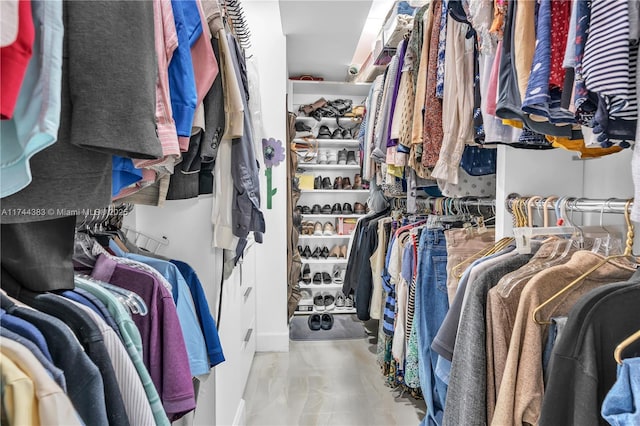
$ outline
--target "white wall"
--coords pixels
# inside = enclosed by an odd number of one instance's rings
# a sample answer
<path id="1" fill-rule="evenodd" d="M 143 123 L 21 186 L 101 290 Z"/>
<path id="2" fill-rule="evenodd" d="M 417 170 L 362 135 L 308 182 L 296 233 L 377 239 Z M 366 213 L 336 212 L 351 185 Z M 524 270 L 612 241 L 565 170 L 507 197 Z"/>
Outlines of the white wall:
<path id="1" fill-rule="evenodd" d="M 543 196 L 562 196 L 604 199 L 611 198 L 633 198 L 633 182 L 631 176 L 631 149 L 599 158 L 580 160 L 577 153 L 560 149 L 538 151 L 517 149 L 502 145 L 498 148 L 496 200 L 498 204 L 496 214 L 496 238 L 512 235 L 512 218 L 504 206 L 504 201 L 510 193 L 517 193 L 522 196 L 538 195 Z M 624 224 L 624 218 L 619 214 L 611 214 L 604 217 L 603 224 Z M 583 214 L 582 223 L 586 225 L 597 224 L 600 220 L 600 214 Z"/>
<path id="2" fill-rule="evenodd" d="M 287 300 L 286 191 L 286 166 L 284 162 L 272 170 L 273 187 L 278 190 L 273 199 L 273 209 L 266 210 L 266 180 L 263 167 L 261 173 L 261 199 L 266 222 L 266 231 L 264 243 L 256 246 L 257 298 L 257 351 L 289 351 L 289 337 L 287 319 Z M 251 32 L 252 54 L 257 62 L 260 76 L 260 86 L 262 109 L 262 118 L 265 131 L 264 137 L 279 139 L 286 147 L 286 91 L 287 87 L 286 56 L 286 39 L 282 32 L 279 4 L 277 0 L 243 0 L 242 3 Z"/>

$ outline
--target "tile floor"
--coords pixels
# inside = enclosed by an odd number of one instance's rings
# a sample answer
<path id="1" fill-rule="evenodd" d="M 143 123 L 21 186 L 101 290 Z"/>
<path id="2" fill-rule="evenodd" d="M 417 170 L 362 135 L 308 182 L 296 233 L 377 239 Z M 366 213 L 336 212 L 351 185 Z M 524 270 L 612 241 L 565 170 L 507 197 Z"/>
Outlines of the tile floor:
<path id="1" fill-rule="evenodd" d="M 386 386 L 375 356 L 376 347 L 371 337 L 355 340 L 313 341 L 290 341 L 290 353 L 258 353 L 255 357 L 245 392 L 247 426 L 292 426 L 313 425 L 354 426 L 358 425 L 411 426 L 418 425 L 425 412 L 424 400 L 418 401 Z"/>

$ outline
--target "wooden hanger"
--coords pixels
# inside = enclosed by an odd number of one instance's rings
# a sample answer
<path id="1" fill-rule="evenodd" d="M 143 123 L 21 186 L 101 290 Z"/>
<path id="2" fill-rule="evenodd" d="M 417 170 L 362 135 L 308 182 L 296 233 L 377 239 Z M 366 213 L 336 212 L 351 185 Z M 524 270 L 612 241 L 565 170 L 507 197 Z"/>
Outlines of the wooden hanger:
<path id="1" fill-rule="evenodd" d="M 627 232 L 626 247 L 623 254 L 610 256 L 607 257 L 563 288 L 537 307 L 533 312 L 533 321 L 538 324 L 551 324 L 551 322 L 547 320 L 538 320 L 538 313 L 545 307 L 575 286 L 579 285 L 583 280 L 595 271 L 612 260 L 625 258 L 634 260 L 632 261 L 637 264 L 637 261 L 633 255 L 634 226 L 630 219 L 630 215 L 629 208 L 632 202 L 632 198 L 626 202 L 624 215 L 627 227 Z"/>
<path id="2" fill-rule="evenodd" d="M 633 343 L 638 340 L 640 340 L 640 329 L 628 337 L 619 344 L 617 346 L 614 351 L 614 358 L 618 364 L 622 364 L 622 355 L 623 351 Z"/>

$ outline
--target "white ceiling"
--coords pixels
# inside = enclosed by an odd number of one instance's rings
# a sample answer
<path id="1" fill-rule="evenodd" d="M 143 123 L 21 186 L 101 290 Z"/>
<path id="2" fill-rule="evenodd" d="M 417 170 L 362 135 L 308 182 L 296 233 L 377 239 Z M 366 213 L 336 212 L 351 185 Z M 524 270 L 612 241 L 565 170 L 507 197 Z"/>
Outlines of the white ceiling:
<path id="1" fill-rule="evenodd" d="M 329 81 L 345 81 L 348 75 L 347 71 L 352 62 L 361 37 L 366 38 L 362 32 L 374 0 L 279 0 L 283 32 L 287 39 L 287 67 L 289 76 L 308 74 L 321 77 Z M 370 41 L 365 41 L 365 51 L 370 49 Z M 362 55 L 356 55 L 356 61 Z"/>

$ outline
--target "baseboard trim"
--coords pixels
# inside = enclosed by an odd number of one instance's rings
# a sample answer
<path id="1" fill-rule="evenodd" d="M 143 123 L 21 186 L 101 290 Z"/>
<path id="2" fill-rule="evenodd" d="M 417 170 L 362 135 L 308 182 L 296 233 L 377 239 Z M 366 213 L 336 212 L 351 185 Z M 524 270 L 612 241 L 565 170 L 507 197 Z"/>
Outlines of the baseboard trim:
<path id="1" fill-rule="evenodd" d="M 258 352 L 289 352 L 289 334 L 287 329 L 287 332 L 277 333 L 257 333 L 256 350 Z"/>
<path id="2" fill-rule="evenodd" d="M 233 422 L 233 426 L 244 426 L 246 423 L 246 406 L 245 401 L 244 399 L 240 399 Z"/>

